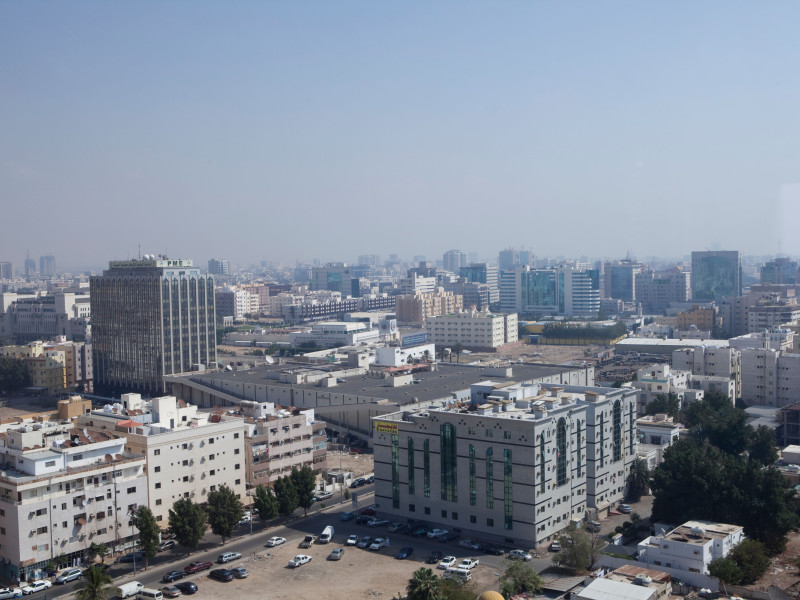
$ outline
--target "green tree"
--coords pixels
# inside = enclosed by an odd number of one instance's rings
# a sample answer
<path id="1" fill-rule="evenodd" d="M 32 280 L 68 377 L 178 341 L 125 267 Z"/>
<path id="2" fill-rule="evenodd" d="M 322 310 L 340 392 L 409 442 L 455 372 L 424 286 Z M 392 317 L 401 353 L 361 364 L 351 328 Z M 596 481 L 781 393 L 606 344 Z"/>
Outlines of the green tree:
<path id="1" fill-rule="evenodd" d="M 647 405 L 645 414 L 652 415 L 664 413 L 671 417 L 677 417 L 680 411 L 680 402 L 676 394 L 672 393 L 667 394 L 669 395 L 659 394 Z"/>
<path id="2" fill-rule="evenodd" d="M 559 538 L 561 550 L 553 556 L 553 563 L 569 570 L 576 574 L 584 573 L 590 570 L 596 561 L 598 552 L 605 544 L 596 534 L 577 528 L 574 524 L 570 524 L 565 533 Z"/>
<path id="3" fill-rule="evenodd" d="M 534 593 L 539 593 L 542 589 L 542 579 L 533 567 L 522 561 L 513 561 L 507 568 L 499 580 L 501 587 L 501 592 L 504 597 L 508 598 L 513 595 L 525 592 Z"/>
<path id="4" fill-rule="evenodd" d="M 459 342 L 458 342 L 454 345 L 453 350 L 453 354 L 455 354 L 457 359 L 457 363 L 459 362 L 461 353 L 463 352 L 463 345 Z"/>
<path id="5" fill-rule="evenodd" d="M 227 485 L 221 485 L 218 489 L 208 493 L 207 500 L 207 511 L 209 524 L 213 533 L 220 536 L 223 546 L 227 538 L 231 537 L 234 530 L 243 517 L 243 509 L 240 501 L 232 490 Z"/>
<path id="6" fill-rule="evenodd" d="M 170 531 L 176 536 L 177 543 L 184 547 L 190 552 L 197 549 L 199 543 L 206 531 L 207 519 L 205 511 L 198 505 L 187 498 L 181 498 L 175 502 L 169 511 L 168 518 Z"/>
<path id="7" fill-rule="evenodd" d="M 0 391 L 14 391 L 30 385 L 31 379 L 27 365 L 23 360 L 5 357 L 0 359 Z"/>
<path id="8" fill-rule="evenodd" d="M 120 594 L 120 590 L 112 585 L 113 581 L 112 577 L 105 572 L 101 566 L 95 564 L 84 571 L 80 582 L 74 586 L 76 600 L 108 600 L 112 597 Z"/>
<path id="9" fill-rule="evenodd" d="M 742 574 L 737 564 L 731 558 L 727 557 L 714 560 L 708 566 L 709 574 L 718 579 L 724 584 L 737 585 L 742 582 Z"/>
<path id="10" fill-rule="evenodd" d="M 775 441 L 775 435 L 772 429 L 763 425 L 761 425 L 754 430 L 750 439 L 749 452 L 749 458 L 756 461 L 761 465 L 766 466 L 774 464 L 778 458 L 778 452 Z"/>
<path id="11" fill-rule="evenodd" d="M 100 558 L 103 563 L 105 558 L 109 552 L 107 545 L 103 543 L 99 544 L 92 542 L 88 550 L 88 556 L 90 561 L 94 562 L 96 558 Z"/>
<path id="12" fill-rule="evenodd" d="M 139 531 L 139 537 L 140 543 L 145 555 L 145 568 L 149 567 L 149 559 L 154 557 L 158 551 L 158 546 L 160 539 L 160 528 L 151 510 L 146 506 L 140 506 L 137 511 L 133 520 L 135 525 Z"/>
<path id="13" fill-rule="evenodd" d="M 423 360 L 430 362 L 432 357 L 431 354 L 430 350 L 425 350 L 423 353 Z"/>
<path id="14" fill-rule="evenodd" d="M 290 476 L 278 477 L 274 483 L 273 488 L 278 504 L 278 511 L 281 516 L 287 516 L 292 514 L 299 505 L 299 497 Z"/>
<path id="15" fill-rule="evenodd" d="M 745 539 L 738 544 L 730 553 L 728 557 L 735 563 L 741 572 L 741 578 L 740 583 L 744 585 L 753 585 L 765 573 L 770 564 L 770 559 L 767 553 L 765 546 L 756 540 L 749 539 Z"/>
<path id="16" fill-rule="evenodd" d="M 278 514 L 278 502 L 272 490 L 261 484 L 256 487 L 254 505 L 262 521 L 268 521 L 274 519 Z"/>
<path id="17" fill-rule="evenodd" d="M 415 571 L 406 588 L 408 600 L 440 600 L 439 591 L 439 579 L 430 568 L 421 567 Z"/>
<path id="18" fill-rule="evenodd" d="M 461 581 L 452 579 L 439 579 L 438 583 L 439 589 L 439 598 L 442 600 L 476 600 L 478 596 L 472 582 L 461 583 Z"/>
<path id="19" fill-rule="evenodd" d="M 649 491 L 650 485 L 651 474 L 646 461 L 640 458 L 636 458 L 631 466 L 631 471 L 628 477 L 628 494 L 633 501 L 638 501 L 641 497 Z"/>
<path id="20" fill-rule="evenodd" d="M 316 476 L 309 466 L 304 466 L 300 469 L 293 467 L 290 475 L 292 483 L 297 494 L 298 501 L 297 502 L 298 506 L 304 509 L 304 515 L 307 516 L 307 511 L 312 505 L 314 501 L 314 495 L 316 484 Z"/>

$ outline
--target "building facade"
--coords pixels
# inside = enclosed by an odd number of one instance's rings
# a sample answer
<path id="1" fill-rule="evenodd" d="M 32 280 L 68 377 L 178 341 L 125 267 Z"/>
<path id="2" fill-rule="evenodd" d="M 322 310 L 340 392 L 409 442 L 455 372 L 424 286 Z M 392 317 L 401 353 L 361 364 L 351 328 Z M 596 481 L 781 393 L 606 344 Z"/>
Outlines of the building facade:
<path id="1" fill-rule="evenodd" d="M 220 275 L 225 276 L 230 274 L 230 270 L 229 261 L 225 260 L 209 259 L 208 264 L 208 273 L 212 275 Z"/>
<path id="2" fill-rule="evenodd" d="M 375 498 L 382 512 L 393 518 L 412 519 L 509 544 L 534 546 L 552 539 L 569 524 L 598 515 L 624 498 L 625 481 L 636 456 L 635 392 L 597 388 L 570 388 L 532 384 L 485 381 L 471 385 L 469 402 L 432 405 L 374 418 Z"/>
<path id="3" fill-rule="evenodd" d="M 487 311 L 467 310 L 459 312 L 427 318 L 426 327 L 430 334 L 432 342 L 437 345 L 452 345 L 459 344 L 468 349 L 484 349 L 493 350 L 518 341 L 518 323 L 516 313 L 506 314 L 492 314 Z"/>
<path id="4" fill-rule="evenodd" d="M 459 273 L 461 268 L 467 266 L 467 255 L 459 250 L 449 250 L 444 253 L 442 265 L 444 270 L 455 274 Z"/>
<path id="5" fill-rule="evenodd" d="M 397 320 L 401 322 L 424 324 L 429 317 L 452 313 L 463 309 L 463 298 L 450 292 L 445 291 L 442 287 L 433 293 L 417 293 L 406 295 L 400 295 L 396 297 L 396 306 Z"/>
<path id="6" fill-rule="evenodd" d="M 740 251 L 694 251 L 692 255 L 692 270 L 691 279 L 692 299 L 695 300 L 720 302 L 725 296 L 742 296 L 742 263 Z"/>
<path id="7" fill-rule="evenodd" d="M 105 391 L 137 391 L 156 395 L 164 392 L 163 375 L 216 368 L 216 323 L 213 276 L 202 274 L 190 261 L 147 258 L 142 260 L 112 261 L 102 276 L 95 276 L 90 279 L 95 385 Z"/>
<path id="8" fill-rule="evenodd" d="M 651 313 L 662 313 L 672 302 L 685 302 L 689 299 L 690 291 L 690 274 L 676 266 L 665 271 L 644 270 L 636 273 L 635 278 L 636 301 L 641 304 L 644 311 Z"/>

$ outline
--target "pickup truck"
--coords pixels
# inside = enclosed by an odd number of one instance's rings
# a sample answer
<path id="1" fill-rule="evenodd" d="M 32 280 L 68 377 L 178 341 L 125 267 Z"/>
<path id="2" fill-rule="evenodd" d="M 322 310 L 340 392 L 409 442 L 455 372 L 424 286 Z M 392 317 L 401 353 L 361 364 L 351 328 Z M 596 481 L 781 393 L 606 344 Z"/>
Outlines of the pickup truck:
<path id="1" fill-rule="evenodd" d="M 300 548 L 310 548 L 314 543 L 317 539 L 317 536 L 313 535 L 307 535 L 301 542 L 299 545 Z"/>
<path id="2" fill-rule="evenodd" d="M 475 567 L 479 565 L 479 559 L 464 558 L 458 565 L 457 568 L 470 570 Z"/>

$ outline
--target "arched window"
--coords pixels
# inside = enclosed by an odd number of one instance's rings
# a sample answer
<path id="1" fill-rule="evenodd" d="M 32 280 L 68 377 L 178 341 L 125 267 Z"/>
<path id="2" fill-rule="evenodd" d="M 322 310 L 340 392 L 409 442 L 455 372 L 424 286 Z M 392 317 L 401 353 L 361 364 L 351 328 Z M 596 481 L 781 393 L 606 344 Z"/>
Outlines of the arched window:
<path id="1" fill-rule="evenodd" d="M 391 440 L 392 476 L 392 500 L 393 508 L 399 509 L 400 505 L 400 495 L 399 491 L 400 487 L 399 481 L 400 477 L 399 452 L 399 438 L 398 434 L 392 434 Z"/>
<path id="2" fill-rule="evenodd" d="M 487 508 L 493 508 L 493 481 L 494 483 L 493 474 L 493 448 L 488 448 L 486 452 L 486 500 Z"/>
<path id="3" fill-rule="evenodd" d="M 477 498 L 476 481 L 476 453 L 474 445 L 469 445 L 469 501 L 471 506 L 475 506 Z"/>
<path id="4" fill-rule="evenodd" d="M 407 457 L 408 471 L 408 489 L 410 495 L 415 495 L 414 463 L 414 442 L 413 438 L 409 436 L 408 439 Z"/>
<path id="5" fill-rule="evenodd" d="M 577 476 L 580 477 L 582 476 L 582 454 L 583 436 L 581 428 L 582 424 L 581 420 L 577 420 L 576 445 L 577 469 Z"/>
<path id="6" fill-rule="evenodd" d="M 512 494 L 513 490 L 512 479 L 512 453 L 510 449 L 504 449 L 504 529 L 511 530 L 513 526 L 513 499 Z"/>
<path id="7" fill-rule="evenodd" d="M 430 498 L 430 444 L 428 439 L 425 438 L 423 452 L 423 479 L 424 495 L 426 498 Z"/>
<path id="8" fill-rule="evenodd" d="M 622 411 L 620 402 L 618 399 L 613 406 L 613 417 L 612 421 L 613 425 L 613 460 L 617 461 L 621 460 L 622 440 L 621 441 L 622 425 Z"/>
<path id="9" fill-rule="evenodd" d="M 457 444 L 456 429 L 451 423 L 446 423 L 440 426 L 440 455 L 441 477 L 441 499 L 446 501 L 457 502 L 457 453 L 456 448 Z"/>
<path id="10" fill-rule="evenodd" d="M 556 431 L 556 460 L 557 486 L 561 486 L 567 484 L 567 428 L 566 421 L 563 417 L 558 420 Z"/>
<path id="11" fill-rule="evenodd" d="M 539 451 L 540 465 L 540 493 L 543 494 L 545 493 L 546 483 L 546 463 L 545 440 L 545 435 L 543 431 L 540 435 L 540 447 Z"/>

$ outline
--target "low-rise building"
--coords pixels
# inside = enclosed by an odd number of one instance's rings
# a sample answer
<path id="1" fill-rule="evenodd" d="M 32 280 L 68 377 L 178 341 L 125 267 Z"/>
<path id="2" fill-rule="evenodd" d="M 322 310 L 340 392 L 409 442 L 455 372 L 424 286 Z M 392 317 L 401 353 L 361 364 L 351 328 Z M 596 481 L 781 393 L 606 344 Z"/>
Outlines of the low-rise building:
<path id="1" fill-rule="evenodd" d="M 638 561 L 657 566 L 697 573 L 708 574 L 708 565 L 715 560 L 727 557 L 731 550 L 744 539 L 743 527 L 736 525 L 699 521 L 689 521 L 671 531 L 648 537 L 638 544 L 639 555 Z"/>
<path id="2" fill-rule="evenodd" d="M 126 438 L 115 433 L 74 428 L 71 422 L 63 425 L 54 420 L 10 429 L 0 434 L 0 543 L 4 560 L 0 562 L 0 577 L 29 581 L 44 576 L 55 557 L 63 556 L 70 565 L 83 559 L 90 543 L 105 544 L 112 549 L 126 541 L 135 533 L 129 525 L 129 513 L 138 507 L 147 504 L 147 482 L 144 470 L 145 457 L 125 451 Z"/>
<path id="3" fill-rule="evenodd" d="M 466 348 L 476 350 L 493 350 L 518 341 L 518 322 L 516 313 L 506 314 L 491 314 L 486 310 L 480 311 L 473 309 L 445 315 L 429 317 L 426 322 L 432 343 L 439 345 L 451 345 L 460 344 Z"/>
<path id="4" fill-rule="evenodd" d="M 463 308 L 463 297 L 446 291 L 442 288 L 438 288 L 434 293 L 423 293 L 417 292 L 406 295 L 397 295 L 396 300 L 396 310 L 398 322 L 424 324 L 429 317 L 453 313 L 459 311 Z"/>
<path id="5" fill-rule="evenodd" d="M 290 345 L 295 348 L 301 348 L 305 346 L 327 348 L 356 345 L 375 342 L 381 338 L 379 329 L 373 329 L 363 322 L 328 321 L 313 324 L 310 330 L 291 333 L 289 337 Z"/>

